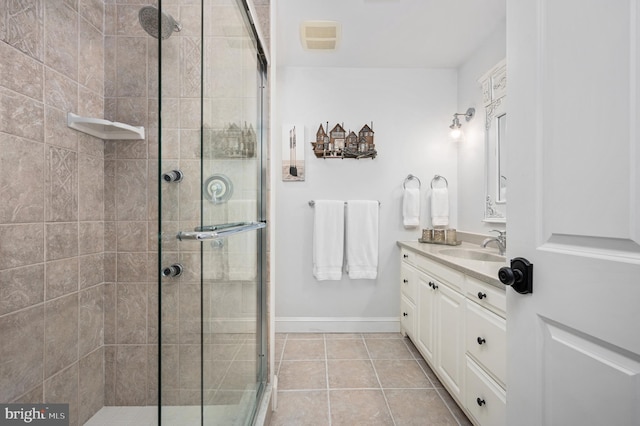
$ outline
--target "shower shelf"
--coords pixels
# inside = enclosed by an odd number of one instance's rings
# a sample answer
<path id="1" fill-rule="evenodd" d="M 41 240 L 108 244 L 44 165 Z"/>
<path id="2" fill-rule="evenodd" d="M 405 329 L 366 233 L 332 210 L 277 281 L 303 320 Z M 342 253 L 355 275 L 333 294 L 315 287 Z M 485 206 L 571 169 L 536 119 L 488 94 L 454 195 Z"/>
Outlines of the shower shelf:
<path id="1" fill-rule="evenodd" d="M 68 127 L 83 132 L 101 139 L 112 140 L 139 140 L 145 138 L 145 134 L 144 127 L 139 127 L 97 118 L 83 117 L 73 113 L 69 112 L 67 119 Z"/>

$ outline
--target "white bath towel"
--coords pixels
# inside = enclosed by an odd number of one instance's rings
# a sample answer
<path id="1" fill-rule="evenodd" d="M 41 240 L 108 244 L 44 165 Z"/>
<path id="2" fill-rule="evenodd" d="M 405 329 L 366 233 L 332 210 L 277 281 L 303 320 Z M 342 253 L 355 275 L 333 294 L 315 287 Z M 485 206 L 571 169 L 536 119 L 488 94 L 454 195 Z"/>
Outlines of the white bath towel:
<path id="1" fill-rule="evenodd" d="M 432 188 L 431 203 L 431 219 L 433 227 L 445 227 L 449 225 L 449 197 L 447 188 Z"/>
<path id="2" fill-rule="evenodd" d="M 403 196 L 403 223 L 405 228 L 414 228 L 419 226 L 420 222 L 419 218 L 420 212 L 420 190 L 416 188 L 405 188 Z"/>
<path id="3" fill-rule="evenodd" d="M 379 223 L 379 205 L 378 201 L 359 200 L 348 200 L 347 205 L 346 244 L 347 250 L 347 271 L 350 279 L 377 279 L 378 254 Z"/>
<path id="4" fill-rule="evenodd" d="M 257 243 L 258 233 L 255 231 L 251 231 L 229 236 L 227 239 L 228 255 L 228 266 L 229 280 L 234 281 L 252 281 L 256 279 L 257 273 Z M 257 207 L 256 200 L 232 200 L 228 202 L 228 216 L 229 222 L 255 221 L 257 217 Z"/>
<path id="5" fill-rule="evenodd" d="M 313 250 L 313 274 L 317 280 L 321 281 L 326 280 L 340 280 L 342 277 L 342 273 L 344 246 L 344 202 L 333 200 L 318 200 L 315 202 L 314 215 Z"/>

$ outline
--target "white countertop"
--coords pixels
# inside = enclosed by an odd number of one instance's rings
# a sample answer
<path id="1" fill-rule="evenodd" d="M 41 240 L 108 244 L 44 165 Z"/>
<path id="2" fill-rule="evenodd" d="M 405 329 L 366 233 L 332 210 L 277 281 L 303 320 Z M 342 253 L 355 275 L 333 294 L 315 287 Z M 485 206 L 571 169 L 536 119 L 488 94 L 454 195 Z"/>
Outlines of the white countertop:
<path id="1" fill-rule="evenodd" d="M 478 245 L 465 242 L 457 246 L 423 243 L 416 241 L 398 241 L 397 244 L 402 248 L 408 249 L 451 268 L 499 288 L 505 289 L 505 285 L 500 282 L 498 278 L 498 272 L 501 267 L 508 266 L 506 258 L 504 263 L 457 258 L 440 254 L 440 250 L 455 248 L 470 249 L 476 251 L 488 252 L 493 254 L 498 255 L 498 250 L 490 248 L 482 248 Z"/>

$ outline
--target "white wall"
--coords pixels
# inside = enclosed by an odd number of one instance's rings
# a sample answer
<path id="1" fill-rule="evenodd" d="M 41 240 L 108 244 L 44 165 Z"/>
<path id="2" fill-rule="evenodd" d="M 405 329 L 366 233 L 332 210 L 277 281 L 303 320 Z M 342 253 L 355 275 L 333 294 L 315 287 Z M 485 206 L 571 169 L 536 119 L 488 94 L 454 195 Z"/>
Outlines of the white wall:
<path id="1" fill-rule="evenodd" d="M 405 230 L 402 225 L 401 210 L 402 182 L 410 172 L 422 180 L 422 228 L 430 226 L 426 208 L 429 183 L 434 174 L 441 174 L 449 180 L 452 226 L 456 226 L 457 180 L 456 147 L 447 140 L 448 125 L 457 104 L 457 77 L 454 69 L 290 68 L 277 68 L 277 103 L 274 124 L 300 123 L 305 125 L 306 182 L 282 182 L 281 172 L 277 170 L 273 188 L 276 192 L 275 264 L 276 270 L 275 284 L 277 294 L 275 310 L 277 331 L 383 331 L 399 328 L 399 251 L 396 240 L 413 240 L 419 238 L 420 230 Z M 380 240 L 378 280 L 351 280 L 345 275 L 341 281 L 316 281 L 312 274 L 312 241 L 313 209 L 307 203 L 313 199 L 374 199 L 380 201 Z M 376 159 L 327 160 L 315 158 L 310 145 L 320 124 L 327 121 L 332 125 L 344 122 L 345 129 L 356 131 L 372 121 L 378 155 Z M 281 150 L 275 149 L 275 167 L 279 169 Z"/>
<path id="2" fill-rule="evenodd" d="M 496 224 L 487 224 L 482 221 L 484 214 L 485 172 L 484 166 L 485 162 L 484 136 L 485 112 L 482 103 L 482 94 L 478 79 L 497 63 L 506 57 L 506 21 L 502 22 L 486 40 L 481 47 L 463 64 L 458 69 L 458 112 L 464 112 L 469 107 L 476 107 L 476 116 L 472 121 L 463 125 L 466 140 L 458 145 L 458 229 L 470 232 L 485 233 L 491 229 L 504 229 L 504 225 Z"/>

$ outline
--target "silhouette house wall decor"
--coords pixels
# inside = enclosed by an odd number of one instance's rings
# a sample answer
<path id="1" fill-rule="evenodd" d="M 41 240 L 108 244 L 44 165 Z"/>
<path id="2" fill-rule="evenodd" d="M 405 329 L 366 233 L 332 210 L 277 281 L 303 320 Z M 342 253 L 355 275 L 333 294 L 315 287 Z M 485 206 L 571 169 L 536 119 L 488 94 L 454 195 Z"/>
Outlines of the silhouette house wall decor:
<path id="1" fill-rule="evenodd" d="M 374 139 L 373 122 L 370 126 L 365 124 L 358 133 L 358 136 L 352 131 L 346 132 L 343 124 L 336 124 L 330 132 L 328 121 L 325 129 L 321 123 L 316 134 L 316 141 L 311 143 L 316 158 L 353 158 L 357 159 L 364 158 L 375 158 L 377 154 L 375 147 Z"/>

